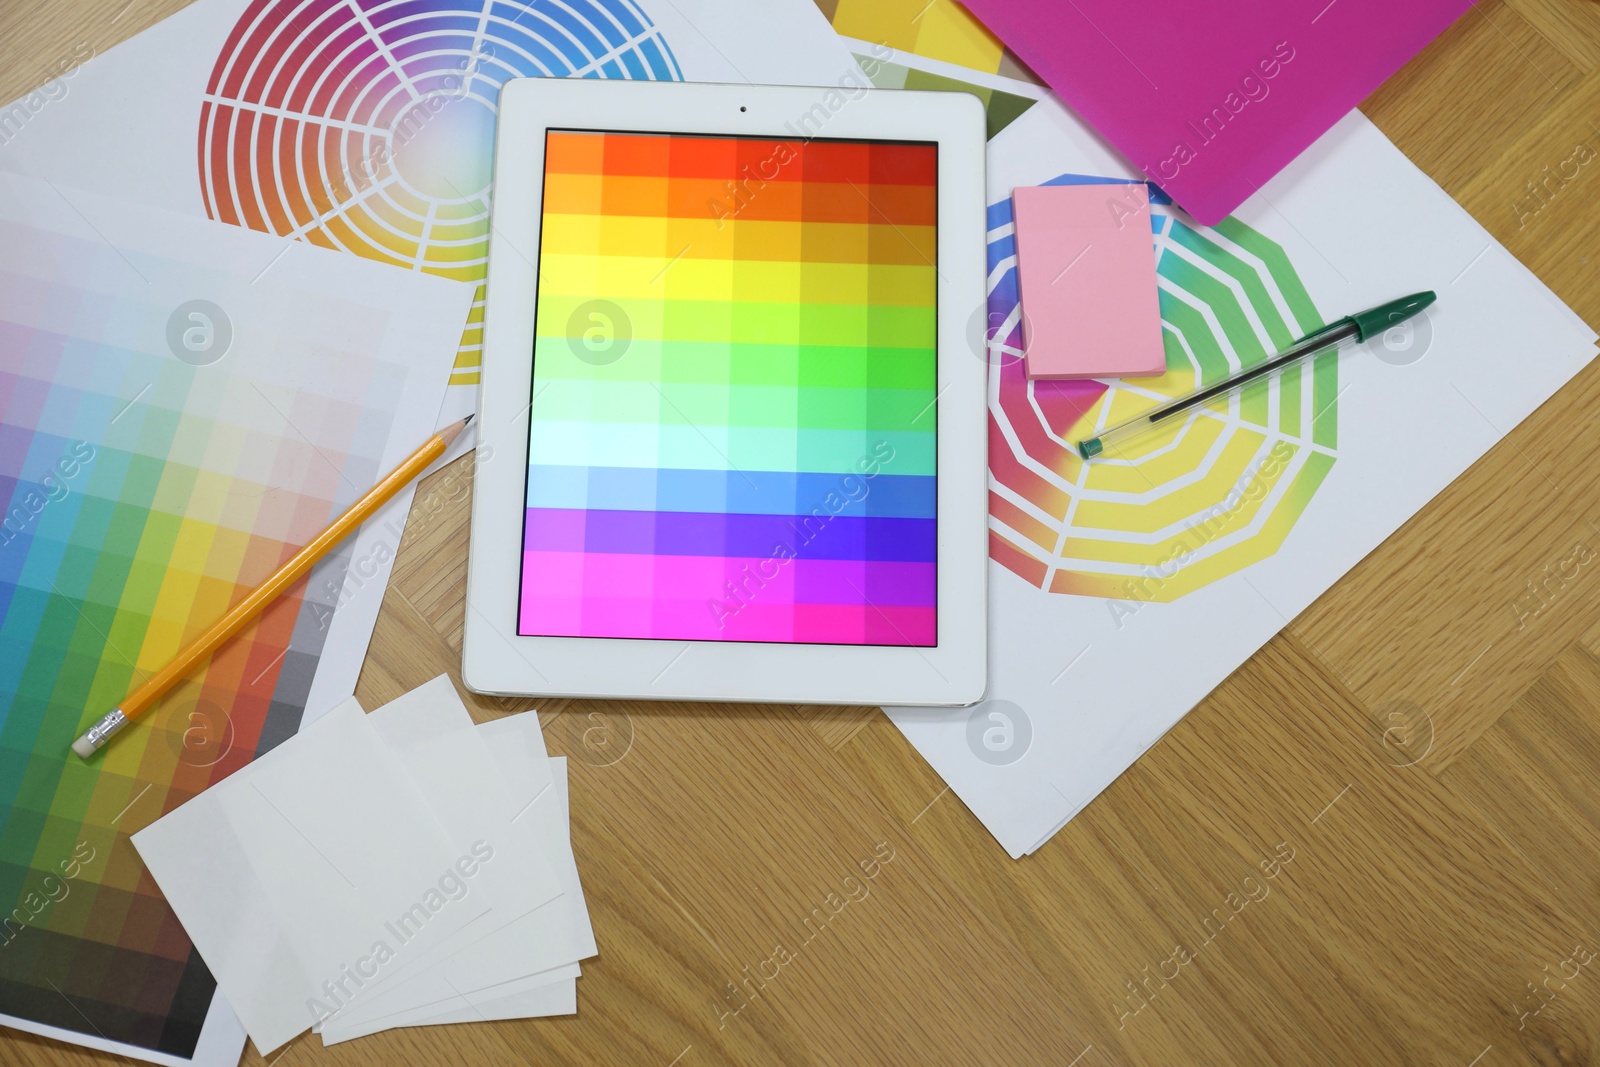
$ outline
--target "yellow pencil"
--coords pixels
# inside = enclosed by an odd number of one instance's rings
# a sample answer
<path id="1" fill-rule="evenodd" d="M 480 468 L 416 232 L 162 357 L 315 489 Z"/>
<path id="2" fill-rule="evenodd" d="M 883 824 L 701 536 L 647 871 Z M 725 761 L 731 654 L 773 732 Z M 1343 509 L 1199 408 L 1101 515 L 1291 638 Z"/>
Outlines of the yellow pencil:
<path id="1" fill-rule="evenodd" d="M 426 443 L 351 506 L 343 514 L 164 667 L 72 743 L 72 751 L 86 760 L 129 722 L 135 719 L 247 624 L 392 497 L 437 459 L 474 418 L 470 416 L 434 434 Z"/>

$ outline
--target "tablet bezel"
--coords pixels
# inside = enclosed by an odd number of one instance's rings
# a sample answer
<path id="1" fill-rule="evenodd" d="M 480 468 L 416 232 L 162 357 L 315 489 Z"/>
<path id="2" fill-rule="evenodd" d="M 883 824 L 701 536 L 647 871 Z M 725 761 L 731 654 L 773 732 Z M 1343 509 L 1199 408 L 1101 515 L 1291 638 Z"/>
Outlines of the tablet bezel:
<path id="1" fill-rule="evenodd" d="M 985 206 L 985 117 L 980 101 L 965 93 L 878 91 L 846 85 L 835 89 L 531 78 L 508 81 L 500 95 L 479 414 L 478 445 L 464 633 L 463 680 L 474 691 L 491 694 L 760 702 L 962 706 L 980 700 L 986 684 L 987 462 L 986 365 L 983 346 L 971 343 L 972 322 L 984 322 Z M 517 627 L 543 182 L 545 134 L 550 129 L 931 142 L 938 143 L 937 477 L 937 647 L 923 647 L 519 636 Z"/>

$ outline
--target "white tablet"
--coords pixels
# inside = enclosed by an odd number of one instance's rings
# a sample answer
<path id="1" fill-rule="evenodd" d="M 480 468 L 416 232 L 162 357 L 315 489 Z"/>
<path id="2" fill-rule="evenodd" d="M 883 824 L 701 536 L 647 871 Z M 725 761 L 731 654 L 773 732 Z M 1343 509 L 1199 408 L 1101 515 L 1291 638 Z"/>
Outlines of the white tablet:
<path id="1" fill-rule="evenodd" d="M 466 685 L 483 693 L 814 703 L 964 705 L 983 696 L 986 666 L 986 362 L 968 335 L 984 315 L 984 111 L 968 94 L 527 78 L 507 83 L 500 98 L 463 669 Z"/>

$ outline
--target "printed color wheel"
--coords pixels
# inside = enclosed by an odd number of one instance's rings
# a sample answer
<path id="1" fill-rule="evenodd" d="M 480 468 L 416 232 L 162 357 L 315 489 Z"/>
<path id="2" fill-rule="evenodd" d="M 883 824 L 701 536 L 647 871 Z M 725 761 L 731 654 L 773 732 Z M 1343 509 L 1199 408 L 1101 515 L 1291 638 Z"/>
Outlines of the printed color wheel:
<path id="1" fill-rule="evenodd" d="M 216 219 L 480 285 L 451 382 L 470 386 L 478 381 L 494 126 L 499 88 L 510 77 L 545 76 L 682 80 L 682 72 L 662 35 L 634 0 L 454 0 L 255 0 L 238 21 L 215 65 L 201 111 L 197 157 L 207 213 Z"/>
<path id="2" fill-rule="evenodd" d="M 1136 443 L 1128 452 L 1083 462 L 1073 445 L 1082 438 L 1261 360 L 1324 323 L 1281 246 L 1231 217 L 1209 231 L 1195 228 L 1173 211 L 1170 199 L 1152 186 L 1150 192 L 1167 371 L 1160 379 L 1028 381 L 1022 358 L 1017 266 L 1010 199 L 991 205 L 989 218 L 990 508 L 990 557 L 1042 590 L 1129 601 L 1171 601 L 1274 554 L 1337 459 L 1337 356 L 1334 352 L 1245 388 Z M 1048 184 L 1117 183 L 1065 174 Z"/>

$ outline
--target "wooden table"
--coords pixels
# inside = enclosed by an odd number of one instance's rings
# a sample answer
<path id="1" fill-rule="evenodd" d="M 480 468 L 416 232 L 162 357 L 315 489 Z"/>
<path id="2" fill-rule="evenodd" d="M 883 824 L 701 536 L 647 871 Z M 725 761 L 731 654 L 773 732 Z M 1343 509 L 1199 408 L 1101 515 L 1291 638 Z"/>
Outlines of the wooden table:
<path id="1" fill-rule="evenodd" d="M 1600 1056 L 1600 363 L 1589 368 L 1250 660 L 1036 855 L 1012 862 L 878 710 L 545 701 L 538 705 L 551 751 L 571 757 L 573 833 L 602 955 L 585 966 L 575 1018 L 406 1030 L 327 1049 L 305 1035 L 281 1053 L 278 1064 L 496 1063 L 669 1065 L 1050 1064 L 1500 1065 L 1594 1063 Z M 1400 147 L 1592 324 L 1600 318 L 1600 5 L 1591 0 L 1485 0 L 1363 105 Z M 444 470 L 421 487 L 359 688 L 368 708 L 460 663 L 470 469 Z M 13 99 L 84 45 L 98 52 L 182 6 L 179 0 L 8 0 L 0 12 L 0 98 Z M 0 1064 L 79 1063 L 108 1058 L 10 1032 L 0 1039 Z M 470 699 L 480 719 L 534 707 L 534 703 Z"/>

